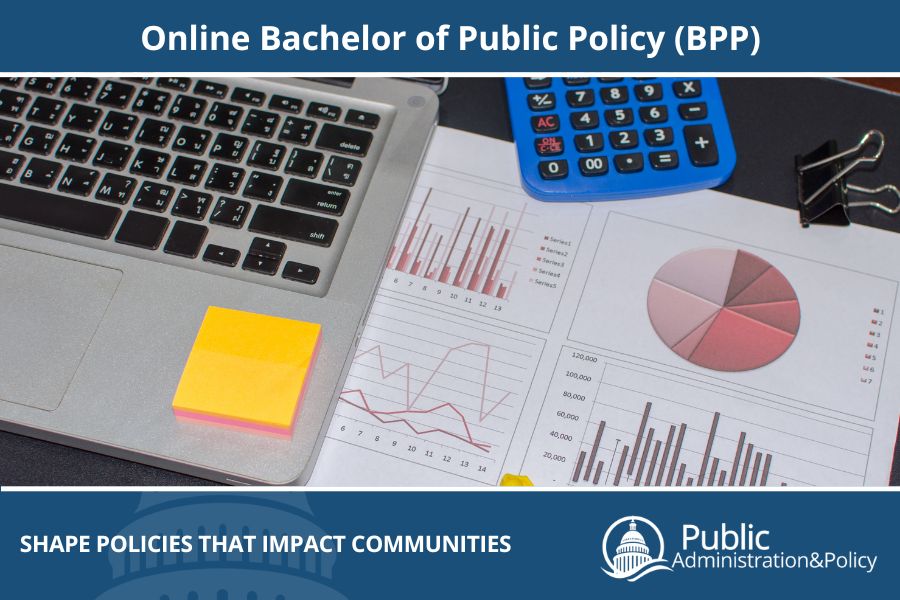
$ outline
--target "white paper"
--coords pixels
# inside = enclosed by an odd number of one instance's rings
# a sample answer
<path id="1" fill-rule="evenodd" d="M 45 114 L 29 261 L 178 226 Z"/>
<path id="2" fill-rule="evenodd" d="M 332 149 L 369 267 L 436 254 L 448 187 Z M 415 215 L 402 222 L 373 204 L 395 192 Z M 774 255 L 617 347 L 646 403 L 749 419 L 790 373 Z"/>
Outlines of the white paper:
<path id="1" fill-rule="evenodd" d="M 597 203 L 543 203 L 525 196 L 519 185 L 514 145 L 441 127 L 433 141 L 311 482 L 315 485 L 495 486 L 504 473 L 527 474 L 536 485 L 697 485 L 725 485 L 850 486 L 887 484 L 900 411 L 900 351 L 888 352 L 900 276 L 900 264 L 885 258 L 900 254 L 900 236 L 866 227 L 800 229 L 796 212 L 711 191 L 629 202 Z M 716 310 L 703 327 L 696 327 L 697 316 L 663 303 L 648 305 L 649 292 L 659 269 L 680 255 L 712 258 L 739 250 L 760 269 L 774 268 L 742 297 L 733 277 L 733 304 Z M 696 350 L 656 333 L 656 326 L 695 331 Z M 675 276 L 691 278 L 705 263 L 688 257 Z M 719 273 L 710 267 L 698 279 L 714 283 L 740 269 L 729 267 Z M 736 357 L 755 367 L 737 371 L 720 370 Z M 791 317 L 785 306 L 799 307 L 799 328 Z M 790 288 L 766 283 L 784 277 Z"/>

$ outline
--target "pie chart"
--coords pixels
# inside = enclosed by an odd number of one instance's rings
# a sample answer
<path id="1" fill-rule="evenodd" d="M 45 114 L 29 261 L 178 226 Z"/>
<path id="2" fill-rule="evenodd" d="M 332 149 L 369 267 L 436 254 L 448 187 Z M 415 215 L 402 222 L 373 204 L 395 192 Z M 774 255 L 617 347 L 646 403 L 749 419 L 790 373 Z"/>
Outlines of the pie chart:
<path id="1" fill-rule="evenodd" d="M 733 372 L 752 370 L 773 362 L 787 351 L 797 335 L 801 316 L 798 298 L 791 284 L 779 270 L 763 259 L 747 251 L 719 248 L 701 248 L 679 254 L 664 264 L 655 275 L 649 289 L 647 303 L 649 317 L 655 331 L 664 344 L 680 357 L 698 366 L 718 371 Z"/>

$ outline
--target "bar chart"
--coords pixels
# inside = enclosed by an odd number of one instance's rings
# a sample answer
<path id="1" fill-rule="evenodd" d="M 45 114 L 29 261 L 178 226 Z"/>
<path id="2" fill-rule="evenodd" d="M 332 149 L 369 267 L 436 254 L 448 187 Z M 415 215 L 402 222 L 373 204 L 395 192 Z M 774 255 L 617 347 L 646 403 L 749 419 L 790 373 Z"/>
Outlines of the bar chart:
<path id="1" fill-rule="evenodd" d="M 581 205 L 548 206 L 527 197 L 519 189 L 492 181 L 462 176 L 426 165 L 421 174 L 395 241 L 390 250 L 383 284 L 386 288 L 470 313 L 545 331 L 549 329 L 576 256 L 591 207 Z"/>
<path id="2" fill-rule="evenodd" d="M 644 365 L 630 357 L 563 346 L 522 468 L 545 485 L 642 487 L 647 486 L 780 486 L 863 485 L 873 429 L 846 419 L 732 388 Z"/>

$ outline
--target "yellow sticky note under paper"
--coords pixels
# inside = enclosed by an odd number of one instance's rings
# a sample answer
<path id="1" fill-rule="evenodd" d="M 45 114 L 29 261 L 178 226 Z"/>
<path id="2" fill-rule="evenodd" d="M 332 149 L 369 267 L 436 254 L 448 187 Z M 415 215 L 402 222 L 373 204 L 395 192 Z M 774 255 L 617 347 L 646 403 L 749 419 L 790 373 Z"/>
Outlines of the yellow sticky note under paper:
<path id="1" fill-rule="evenodd" d="M 507 473 L 503 475 L 499 485 L 505 487 L 531 487 L 533 484 L 527 475 L 516 475 Z"/>
<path id="2" fill-rule="evenodd" d="M 321 328 L 318 324 L 209 306 L 186 364 L 172 404 L 177 416 L 248 428 L 281 435 L 289 434 L 300 407 L 319 344 Z"/>

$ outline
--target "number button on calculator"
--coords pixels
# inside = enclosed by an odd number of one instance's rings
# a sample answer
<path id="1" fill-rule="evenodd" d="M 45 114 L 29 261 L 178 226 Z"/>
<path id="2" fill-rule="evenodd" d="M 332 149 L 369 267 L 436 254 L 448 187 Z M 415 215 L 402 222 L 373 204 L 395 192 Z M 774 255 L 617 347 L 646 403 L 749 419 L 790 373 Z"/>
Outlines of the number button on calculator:
<path id="1" fill-rule="evenodd" d="M 715 79 L 653 78 L 649 79 L 579 78 L 508 78 L 506 82 L 510 115 L 519 158 L 523 187 L 533 197 L 549 201 L 617 200 L 670 194 L 715 187 L 728 179 L 735 165 L 736 155 L 723 103 Z"/>

